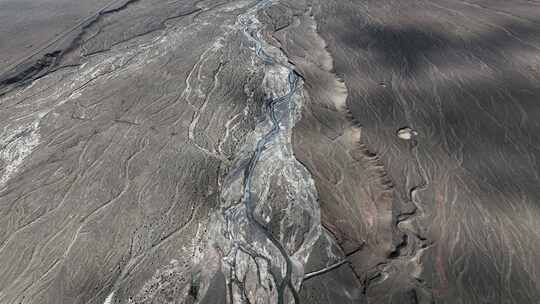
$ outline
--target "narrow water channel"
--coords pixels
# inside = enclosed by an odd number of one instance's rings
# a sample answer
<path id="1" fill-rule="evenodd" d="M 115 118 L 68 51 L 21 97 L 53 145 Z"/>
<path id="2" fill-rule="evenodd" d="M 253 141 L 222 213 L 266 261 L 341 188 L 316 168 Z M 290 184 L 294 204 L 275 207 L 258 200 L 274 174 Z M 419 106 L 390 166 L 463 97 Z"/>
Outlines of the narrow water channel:
<path id="1" fill-rule="evenodd" d="M 278 249 L 286 263 L 286 273 L 277 287 L 278 299 L 278 304 L 283 304 L 285 300 L 285 291 L 288 287 L 293 296 L 295 303 L 299 303 L 299 298 L 291 279 L 292 271 L 292 263 L 288 253 L 282 244 L 275 237 L 269 229 L 254 216 L 255 208 L 252 198 L 252 183 L 255 170 L 265 148 L 279 134 L 281 130 L 280 124 L 283 117 L 288 117 L 291 109 L 291 102 L 294 95 L 296 93 L 299 77 L 292 67 L 280 64 L 265 51 L 260 36 L 260 28 L 256 31 L 252 31 L 250 27 L 258 11 L 273 4 L 271 0 L 263 0 L 257 2 L 246 14 L 239 16 L 240 23 L 243 27 L 243 31 L 245 35 L 255 46 L 256 55 L 267 65 L 278 65 L 288 70 L 288 91 L 284 96 L 273 97 L 269 98 L 265 106 L 265 115 L 269 117 L 272 124 L 272 128 L 263 137 L 258 140 L 255 150 L 252 154 L 244 176 L 243 187 L 243 202 L 245 206 L 248 220 L 251 224 L 256 226 L 273 245 Z M 270 267 L 276 269 L 280 269 L 280 267 Z M 274 279 L 279 276 L 273 274 Z"/>

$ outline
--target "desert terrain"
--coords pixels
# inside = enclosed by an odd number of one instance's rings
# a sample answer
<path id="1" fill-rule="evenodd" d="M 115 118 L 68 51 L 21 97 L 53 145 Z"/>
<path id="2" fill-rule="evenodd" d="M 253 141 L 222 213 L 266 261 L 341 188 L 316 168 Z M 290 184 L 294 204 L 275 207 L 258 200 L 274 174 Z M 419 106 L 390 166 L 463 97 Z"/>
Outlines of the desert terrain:
<path id="1" fill-rule="evenodd" d="M 27 1 L 0 0 L 0 274 L 0 304 L 255 303 L 522 304 L 540 304 L 540 77 L 540 2 L 521 0 L 378 0 L 221 0 Z"/>

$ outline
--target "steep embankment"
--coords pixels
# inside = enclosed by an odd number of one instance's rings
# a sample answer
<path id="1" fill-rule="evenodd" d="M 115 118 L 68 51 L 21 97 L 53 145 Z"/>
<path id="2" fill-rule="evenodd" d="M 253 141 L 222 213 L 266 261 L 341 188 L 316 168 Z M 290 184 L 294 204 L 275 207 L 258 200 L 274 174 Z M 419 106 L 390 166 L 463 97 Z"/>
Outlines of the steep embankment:
<path id="1" fill-rule="evenodd" d="M 393 184 L 395 201 L 393 213 L 397 216 L 399 230 L 407 234 L 398 251 L 381 273 L 384 279 L 369 283 L 366 291 L 369 301 L 377 303 L 431 303 L 534 303 L 538 301 L 540 259 L 536 253 L 540 247 L 538 203 L 538 169 L 539 144 L 537 115 L 540 92 L 538 20 L 540 6 L 530 1 L 379 1 L 320 1 L 314 12 L 320 34 L 328 43 L 328 49 L 334 59 L 334 70 L 343 77 L 349 93 L 347 102 L 353 118 L 362 126 L 361 141 L 377 154 Z M 405 127 L 411 128 L 412 139 L 396 136 Z"/>

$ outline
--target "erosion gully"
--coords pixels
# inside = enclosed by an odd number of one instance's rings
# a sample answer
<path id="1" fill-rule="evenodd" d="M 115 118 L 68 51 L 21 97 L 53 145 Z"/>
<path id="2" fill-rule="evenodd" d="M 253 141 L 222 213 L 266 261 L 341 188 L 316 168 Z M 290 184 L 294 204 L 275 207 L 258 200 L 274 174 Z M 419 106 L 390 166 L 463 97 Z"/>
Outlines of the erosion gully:
<path id="1" fill-rule="evenodd" d="M 299 303 L 299 297 L 291 279 L 292 269 L 292 262 L 284 246 L 277 240 L 269 229 L 254 216 L 255 208 L 252 198 L 252 182 L 255 170 L 259 162 L 266 145 L 270 143 L 280 132 L 280 124 L 281 118 L 289 114 L 291 100 L 297 89 L 299 76 L 292 67 L 280 64 L 265 51 L 262 42 L 259 37 L 259 32 L 255 32 L 251 31 L 249 26 L 253 20 L 253 16 L 260 10 L 270 6 L 274 3 L 270 0 L 262 0 L 256 2 L 254 6 L 245 14 L 239 16 L 239 21 L 243 28 L 243 33 L 255 46 L 256 55 L 267 65 L 280 65 L 288 70 L 288 93 L 282 96 L 267 99 L 265 107 L 265 115 L 268 115 L 272 124 L 272 128 L 257 142 L 255 150 L 252 154 L 245 172 L 243 183 L 243 203 L 245 206 L 248 220 L 253 225 L 278 249 L 286 263 L 286 273 L 277 287 L 278 299 L 278 304 L 283 304 L 285 300 L 285 291 L 287 287 L 293 296 L 295 303 Z M 284 108 L 286 112 L 280 114 L 280 108 Z M 277 274 L 273 273 L 272 275 L 276 280 Z"/>

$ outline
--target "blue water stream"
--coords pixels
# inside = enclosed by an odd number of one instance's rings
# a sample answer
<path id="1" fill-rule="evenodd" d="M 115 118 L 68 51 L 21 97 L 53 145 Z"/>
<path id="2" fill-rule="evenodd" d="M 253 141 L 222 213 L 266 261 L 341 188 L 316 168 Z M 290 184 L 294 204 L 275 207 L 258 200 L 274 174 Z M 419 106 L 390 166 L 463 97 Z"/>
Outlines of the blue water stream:
<path id="1" fill-rule="evenodd" d="M 299 76 L 291 67 L 280 64 L 266 53 L 256 33 L 250 33 L 248 24 L 244 24 L 244 33 L 249 40 L 255 44 L 256 55 L 267 65 L 280 65 L 288 70 L 288 92 L 286 95 L 269 99 L 265 108 L 266 112 L 270 119 L 272 124 L 271 130 L 264 135 L 257 143 L 256 148 L 251 157 L 244 176 L 243 187 L 244 185 L 243 202 L 247 211 L 247 216 L 249 221 L 254 224 L 279 251 L 286 262 L 286 272 L 285 276 L 277 287 L 278 297 L 278 304 L 284 304 L 285 289 L 288 287 L 293 296 L 295 303 L 300 303 L 297 292 L 293 285 L 291 278 L 292 270 L 292 263 L 286 250 L 280 242 L 265 225 L 257 220 L 254 215 L 255 207 L 253 203 L 251 194 L 252 190 L 252 182 L 255 170 L 259 162 L 266 145 L 270 143 L 280 133 L 280 117 L 288 117 L 291 101 L 296 91 L 299 80 Z M 255 12 L 272 4 L 271 0 L 263 0 L 257 2 L 254 7 Z M 286 113 L 279 113 L 279 107 L 286 104 Z M 242 24 L 248 20 L 241 20 Z"/>

